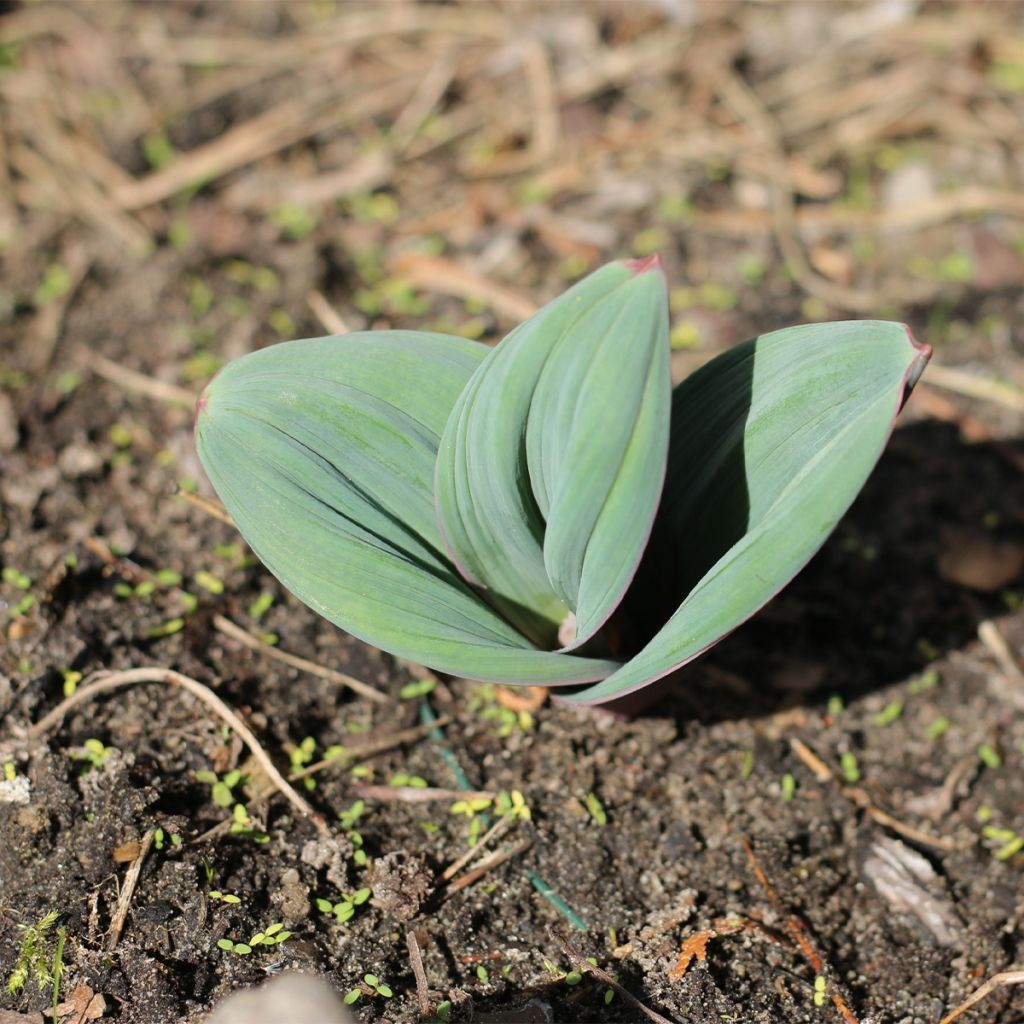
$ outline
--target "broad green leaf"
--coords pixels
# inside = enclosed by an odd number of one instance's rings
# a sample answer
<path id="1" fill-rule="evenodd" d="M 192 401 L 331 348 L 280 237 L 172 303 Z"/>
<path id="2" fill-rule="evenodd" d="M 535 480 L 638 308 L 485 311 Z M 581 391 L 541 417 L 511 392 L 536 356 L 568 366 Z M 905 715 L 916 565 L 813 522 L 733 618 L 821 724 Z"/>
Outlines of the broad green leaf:
<path id="1" fill-rule="evenodd" d="M 454 403 L 487 350 L 461 339 L 409 332 L 382 332 L 294 342 L 262 349 L 230 364 L 206 388 L 197 420 L 197 446 L 206 471 L 247 542 L 280 582 L 318 613 L 367 642 L 449 673 L 491 680 L 555 685 L 599 678 L 615 668 L 615 663 L 537 650 L 461 579 L 444 552 L 433 509 L 432 488 L 438 441 Z"/>
<path id="2" fill-rule="evenodd" d="M 578 702 L 598 703 L 619 697 L 652 682 L 699 655 L 756 612 L 806 564 L 848 509 L 880 456 L 906 394 L 925 364 L 930 350 L 915 343 L 904 326 L 875 320 L 794 327 L 764 335 L 721 355 L 678 386 L 673 395 L 669 464 L 661 511 L 636 588 L 649 587 L 647 596 L 670 601 L 670 616 L 635 624 L 654 638 L 617 672 L 567 698 Z M 633 615 L 657 602 L 634 600 L 628 602 Z M 657 594 L 655 580 L 665 584 Z"/>
<path id="3" fill-rule="evenodd" d="M 667 314 L 664 281 L 656 261 L 613 263 L 592 274 L 511 333 L 480 366 L 456 405 L 441 442 L 436 479 L 437 518 L 455 561 L 468 579 L 485 588 L 499 609 L 543 646 L 550 646 L 569 612 L 576 613 L 581 641 L 593 633 L 613 611 L 639 561 L 661 489 L 666 451 L 669 398 Z"/>

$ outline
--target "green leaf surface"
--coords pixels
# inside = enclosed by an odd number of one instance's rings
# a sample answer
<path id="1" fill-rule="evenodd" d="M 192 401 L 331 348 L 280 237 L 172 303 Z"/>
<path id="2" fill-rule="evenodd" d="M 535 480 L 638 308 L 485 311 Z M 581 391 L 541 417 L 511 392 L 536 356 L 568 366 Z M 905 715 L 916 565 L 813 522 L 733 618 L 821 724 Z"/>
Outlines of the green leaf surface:
<path id="1" fill-rule="evenodd" d="M 554 685 L 594 680 L 614 670 L 616 663 L 539 650 L 481 600 L 452 567 L 438 532 L 432 499 L 434 467 L 439 439 L 456 399 L 488 350 L 459 338 L 410 332 L 378 332 L 292 342 L 260 350 L 228 365 L 208 387 L 201 400 L 197 424 L 197 448 L 208 475 L 250 546 L 280 582 L 318 613 L 367 642 L 448 673 L 490 680 Z"/>
<path id="2" fill-rule="evenodd" d="M 929 354 L 902 325 L 876 320 L 799 326 L 767 334 L 722 354 L 678 386 L 673 394 L 669 463 L 661 510 L 635 589 L 644 591 L 631 604 L 632 613 L 646 610 L 655 617 L 642 625 L 657 632 L 641 651 L 613 675 L 566 698 L 577 702 L 598 703 L 620 697 L 665 675 L 699 655 L 756 612 L 800 570 L 824 542 L 854 500 L 880 456 L 909 386 L 916 381 Z"/>
<path id="3" fill-rule="evenodd" d="M 664 279 L 657 261 L 612 263 L 592 274 L 517 328 L 483 361 L 456 405 L 441 442 L 436 481 L 437 517 L 454 558 L 467 578 L 485 587 L 497 607 L 543 645 L 551 645 L 569 612 L 576 613 L 580 641 L 593 634 L 615 608 L 639 561 L 661 489 L 667 447 L 669 391 L 667 306 Z"/>

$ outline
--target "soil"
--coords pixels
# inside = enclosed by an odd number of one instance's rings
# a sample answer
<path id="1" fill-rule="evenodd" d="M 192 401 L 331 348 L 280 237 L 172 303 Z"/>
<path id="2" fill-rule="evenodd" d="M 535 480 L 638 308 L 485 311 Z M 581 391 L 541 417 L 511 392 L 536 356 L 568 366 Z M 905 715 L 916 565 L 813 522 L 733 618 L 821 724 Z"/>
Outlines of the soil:
<path id="1" fill-rule="evenodd" d="M 498 41 L 464 42 L 439 28 L 409 60 L 448 54 L 458 65 L 441 103 L 446 117 L 492 113 L 400 166 L 379 121 L 399 119 L 407 94 L 381 114 L 292 141 L 146 204 L 116 203 L 124 177 L 150 178 L 139 140 L 160 136 L 184 154 L 321 82 L 335 65 L 274 66 L 281 39 L 310 39 L 376 7 L 297 15 L 291 5 L 112 5 L 87 9 L 29 4 L 6 15 L 22 43 L 6 80 L 65 95 L 70 84 L 123 91 L 124 123 L 98 118 L 85 136 L 79 109 L 7 110 L 11 211 L 23 241 L 4 253 L 0 413 L 0 637 L 0 980 L 14 972 L 27 925 L 59 913 L 42 945 L 50 963 L 63 928 L 61 1000 L 79 986 L 103 997 L 101 1019 L 136 1024 L 200 1021 L 228 992 L 288 969 L 318 973 L 344 993 L 363 987 L 353 1009 L 363 1022 L 420 1020 L 408 933 L 418 936 L 432 1009 L 448 1000 L 452 1020 L 593 1022 L 645 1020 L 636 1002 L 594 977 L 575 977 L 563 941 L 610 973 L 635 1000 L 672 1021 L 812 1022 L 847 1020 L 934 1024 L 990 976 L 1024 962 L 1024 676 L 1024 487 L 1024 363 L 1019 221 L 998 208 L 919 227 L 833 277 L 821 251 L 812 278 L 793 281 L 748 199 L 760 182 L 736 123 L 713 100 L 720 83 L 702 63 L 681 79 L 663 65 L 587 92 L 558 32 L 579 34 L 575 46 L 643 58 L 652 41 L 686 32 L 724 50 L 756 95 L 770 99 L 788 153 L 813 153 L 797 99 L 785 102 L 784 75 L 823 66 L 786 48 L 759 5 L 722 4 L 687 23 L 684 4 L 586 7 L 556 17 L 541 4 L 515 8 L 551 49 L 566 148 L 517 171 L 529 143 L 492 127 L 518 101 L 493 85 L 503 68 Z M 281 337 L 326 333 L 315 294 L 350 326 L 458 327 L 492 342 L 513 324 L 508 296 L 471 301 L 435 251 L 397 288 L 410 239 L 443 237 L 443 257 L 528 303 L 550 299 L 575 267 L 644 248 L 653 229 L 672 279 L 698 294 L 675 298 L 679 375 L 738 339 L 796 320 L 854 315 L 852 291 L 876 288 L 879 314 L 899 316 L 937 347 L 936 361 L 989 381 L 988 400 L 921 384 L 863 494 L 814 562 L 775 601 L 687 672 L 651 709 L 632 719 L 547 702 L 520 714 L 504 690 L 444 678 L 423 698 L 402 689 L 426 673 L 345 636 L 289 596 L 254 560 L 232 529 L 181 495 L 210 495 L 191 445 L 191 413 L 175 389 L 196 389 L 222 361 Z M 840 183 L 811 209 L 846 209 L 865 160 L 900 146 L 926 171 L 946 159 L 953 188 L 979 166 L 985 188 L 1009 190 L 1020 170 L 983 156 L 1014 149 L 992 107 L 970 142 L 914 122 L 864 136 L 814 166 Z M 296 786 L 328 824 L 329 837 L 275 792 L 232 729 L 194 696 L 161 682 L 128 686 L 84 702 L 37 736 L 28 730 L 93 672 L 147 667 L 174 669 L 203 683 L 243 719 L 282 771 L 322 758 L 333 745 L 351 750 Z M 468 850 L 471 816 L 452 812 L 453 796 L 427 803 L 365 798 L 362 813 L 343 822 L 366 783 L 387 784 L 403 773 L 440 788 L 520 792 L 531 811 L 495 847 L 518 851 L 471 884 L 447 893 L 439 873 Z M 811 25 L 862 70 L 831 85 L 834 97 L 884 71 L 899 40 L 954 37 L 997 48 L 1015 11 L 969 4 L 911 11 L 890 37 L 833 37 L 841 28 Z M 310 204 L 310 225 L 250 197 L 349 165 L 376 147 L 392 162 L 336 202 Z M 722 134 L 699 166 L 685 164 L 687 216 L 676 217 L 672 155 L 648 148 L 674 125 L 679 94 Z M 67 150 L 83 138 L 118 170 L 83 171 L 82 198 L 56 162 L 35 193 L 25 187 L 30 114 Z M 965 77 L 937 120 L 988 102 L 1017 113 L 1022 97 L 970 74 L 984 53 L 958 44 L 943 57 Z M 378 702 L 249 648 L 216 627 L 219 615 L 286 651 L 358 678 L 387 696 Z M 387 47 L 410 44 L 384 30 L 368 44 L 346 43 L 358 94 L 373 94 L 394 70 Z M 203 69 L 180 56 L 210 38 L 264 46 L 274 73 L 255 77 L 245 60 Z M 52 986 L 29 981 L 18 994 L 0 994 L 0 1021 L 48 1020 Z M 1024 986 L 999 988 L 962 1019 L 1007 1024 L 1024 1019 Z M 908 251 L 938 263 L 959 245 L 974 254 L 965 280 L 906 271 Z M 156 830 L 115 942 L 110 926 L 141 841 Z M 361 758 L 358 747 L 418 726 L 429 707 L 443 726 Z M 344 923 L 317 906 L 366 887 L 374 892 Z M 866 202 L 884 218 L 889 164 L 875 162 Z M 240 954 L 217 941 L 245 942 L 275 922 L 291 936 Z M 108 44 L 119 72 L 94 67 L 81 47 L 86 38 Z M 713 228 L 715 211 L 749 215 L 750 237 Z M 119 217 L 153 243 L 143 257 L 111 229 Z M 511 16 L 509 6 L 445 6 L 452 17 Z M 931 42 L 901 50 L 903 68 L 932 67 Z M 208 779 L 242 773 L 224 807 Z M 70 272 L 66 290 L 39 291 L 53 265 Z M 766 263 L 763 280 L 745 285 L 741 268 L 752 255 Z M 854 250 L 854 233 L 825 239 L 836 258 Z M 735 302 L 701 290 L 703 281 L 735 289 Z M 884 282 L 905 282 L 910 301 L 895 300 Z M 27 18 L 71 20 L 30 33 Z M 236 802 L 250 817 L 228 830 Z M 367 972 L 394 992 L 374 995 Z"/>

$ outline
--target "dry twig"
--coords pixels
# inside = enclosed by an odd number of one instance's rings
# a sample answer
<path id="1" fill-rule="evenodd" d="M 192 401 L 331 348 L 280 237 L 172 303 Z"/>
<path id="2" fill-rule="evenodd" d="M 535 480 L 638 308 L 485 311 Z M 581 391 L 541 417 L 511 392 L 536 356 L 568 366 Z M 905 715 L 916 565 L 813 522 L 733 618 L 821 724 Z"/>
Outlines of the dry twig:
<path id="1" fill-rule="evenodd" d="M 208 687 L 194 679 L 172 670 L 158 667 L 148 667 L 131 670 L 96 674 L 29 729 L 29 736 L 40 736 L 60 722 L 69 711 L 101 694 L 129 685 L 148 683 L 160 683 L 185 689 L 203 703 L 228 724 L 245 744 L 276 790 L 282 794 L 302 816 L 310 820 L 322 835 L 329 836 L 330 831 L 325 821 L 298 793 L 280 773 L 256 737 L 236 713 L 230 708 Z"/>
<path id="2" fill-rule="evenodd" d="M 414 929 L 410 928 L 406 932 L 406 943 L 415 980 L 418 1004 L 421 1018 L 426 1019 L 431 1015 L 431 1007 L 430 996 L 419 942 Z"/>
<path id="3" fill-rule="evenodd" d="M 553 938 L 557 941 L 563 952 L 571 961 L 579 972 L 592 974 L 615 991 L 632 1006 L 641 1012 L 644 1016 L 658 1024 L 673 1024 L 675 1023 L 645 1005 L 607 973 L 589 961 L 580 953 L 572 947 L 565 936 L 552 932 Z"/>
<path id="4" fill-rule="evenodd" d="M 801 954 L 817 975 L 824 975 L 831 983 L 831 1000 L 846 1024 L 857 1024 L 857 1019 L 850 1007 L 846 998 L 840 989 L 840 984 L 817 947 L 806 925 L 795 915 L 786 910 L 779 895 L 768 879 L 754 853 L 751 843 L 744 837 L 743 845 L 751 868 L 766 894 L 775 912 L 783 918 L 785 929 L 795 943 Z"/>
<path id="5" fill-rule="evenodd" d="M 360 680 L 341 672 L 284 651 L 259 639 L 222 615 L 215 615 L 213 621 L 214 627 L 223 634 L 228 636 L 249 648 L 292 667 L 353 690 L 363 696 L 378 703 L 386 703 L 389 698 L 384 694 Z"/>
<path id="6" fill-rule="evenodd" d="M 957 848 L 955 841 L 947 837 L 937 837 L 900 821 L 890 814 L 875 805 L 867 792 L 862 787 L 851 785 L 842 785 L 838 788 L 842 794 L 863 810 L 878 823 L 920 844 L 943 850 L 951 850 Z M 838 781 L 835 773 L 806 743 L 793 736 L 790 740 L 791 749 L 811 771 L 819 781 Z"/>
<path id="7" fill-rule="evenodd" d="M 972 1007 L 998 988 L 1024 984 L 1024 970 L 1015 970 L 998 973 L 990 978 L 965 1000 L 944 1017 L 938 1024 L 950 1024 Z"/>
<path id="8" fill-rule="evenodd" d="M 113 952 L 119 941 L 126 920 L 133 895 L 136 888 L 143 863 L 153 843 L 156 829 L 150 827 L 144 835 L 139 846 L 138 852 L 125 875 L 108 935 L 107 948 L 108 952 Z"/>

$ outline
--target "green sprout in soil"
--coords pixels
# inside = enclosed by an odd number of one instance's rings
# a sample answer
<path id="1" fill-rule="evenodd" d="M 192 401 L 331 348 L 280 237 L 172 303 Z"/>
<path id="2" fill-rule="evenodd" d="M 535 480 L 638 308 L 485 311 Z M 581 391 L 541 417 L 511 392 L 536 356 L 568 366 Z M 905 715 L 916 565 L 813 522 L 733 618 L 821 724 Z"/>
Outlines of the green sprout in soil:
<path id="1" fill-rule="evenodd" d="M 182 841 L 180 834 L 173 832 L 168 835 L 162 827 L 158 827 L 154 832 L 153 844 L 156 850 L 161 851 L 169 844 L 171 848 L 177 849 L 181 847 Z"/>
<path id="2" fill-rule="evenodd" d="M 894 420 L 932 354 L 901 324 L 875 320 L 804 324 L 763 335 L 718 355 L 673 389 L 671 382 L 668 288 L 660 259 L 654 254 L 601 267 L 545 306 L 493 348 L 435 332 L 359 332 L 264 347 L 226 365 L 199 398 L 196 435 L 200 460 L 244 538 L 274 574 L 300 599 L 363 641 L 436 670 L 486 682 L 570 687 L 563 700 L 591 704 L 613 701 L 667 676 L 710 649 L 776 595 L 818 551 L 863 487 L 887 443 Z M 425 302 L 406 281 L 383 277 L 356 298 L 368 311 L 418 317 Z M 506 735 L 532 724 L 504 708 L 494 713 Z M 701 298 L 723 310 L 739 297 L 717 286 Z M 660 243 L 657 226 L 633 239 L 645 255 Z"/>
<path id="3" fill-rule="evenodd" d="M 248 942 L 238 942 L 227 937 L 219 939 L 216 944 L 219 949 L 239 955 L 248 955 L 257 947 L 269 948 L 284 942 L 293 934 L 285 929 L 283 923 L 275 923 L 268 926 L 264 930 L 253 935 Z"/>
<path id="4" fill-rule="evenodd" d="M 436 680 L 428 679 L 424 679 L 411 682 L 406 684 L 400 689 L 399 694 L 400 698 L 404 700 L 421 698 L 428 695 L 433 692 L 436 687 Z"/>
<path id="5" fill-rule="evenodd" d="M 884 727 L 894 723 L 903 714 L 903 702 L 899 700 L 893 700 L 887 704 L 884 708 L 873 717 L 872 722 L 875 726 Z"/>
<path id="6" fill-rule="evenodd" d="M 389 986 L 381 982 L 376 975 L 369 973 L 363 975 L 363 981 L 361 985 L 348 991 L 344 997 L 344 1002 L 349 1005 L 355 1003 L 361 996 L 365 995 L 370 998 L 377 997 L 388 999 L 393 996 L 393 991 Z"/>
<path id="7" fill-rule="evenodd" d="M 850 751 L 845 751 L 840 758 L 840 766 L 841 772 L 845 781 L 851 784 L 857 784 L 861 779 L 861 773 L 856 755 Z"/>
<path id="8" fill-rule="evenodd" d="M 599 798 L 593 792 L 589 792 L 585 798 L 585 804 L 591 818 L 598 826 L 605 826 L 608 822 L 607 814 Z"/>
<path id="9" fill-rule="evenodd" d="M 372 894 L 371 888 L 363 887 L 350 894 L 345 894 L 336 902 L 332 902 L 326 898 L 318 897 L 315 901 L 318 910 L 323 913 L 333 915 L 338 921 L 343 923 L 351 919 L 355 914 L 357 907 L 367 902 Z"/>
<path id="10" fill-rule="evenodd" d="M 228 893 L 223 893 L 216 890 L 212 890 L 207 893 L 208 899 L 219 901 L 228 904 L 238 904 L 241 902 L 240 898 L 236 895 Z"/>
<path id="11" fill-rule="evenodd" d="M 503 791 L 498 793 L 493 805 L 494 812 L 501 817 L 512 818 L 517 818 L 521 820 L 530 820 L 532 812 L 520 790 L 513 790 L 509 792 Z"/>
<path id="12" fill-rule="evenodd" d="M 979 758 L 985 766 L 993 770 L 1001 767 L 1003 762 L 1002 758 L 998 751 L 990 743 L 982 743 L 977 750 L 977 754 Z"/>
<path id="13" fill-rule="evenodd" d="M 94 768 L 101 768 L 108 759 L 113 749 L 107 746 L 97 738 L 88 738 L 83 743 L 81 747 L 70 751 L 71 758 L 80 763 L 80 771 L 83 775 Z"/>
<path id="14" fill-rule="evenodd" d="M 300 772 L 314 760 L 316 745 L 315 738 L 306 736 L 298 746 L 292 746 L 288 751 L 292 774 Z M 311 790 L 316 788 L 316 780 L 310 776 L 302 777 L 302 783 L 306 789 Z"/>
<path id="15" fill-rule="evenodd" d="M 29 576 L 12 566 L 5 566 L 0 573 L 0 578 L 3 582 L 20 591 L 28 591 L 32 584 L 32 580 Z M 9 614 L 13 617 L 19 617 L 25 615 L 35 603 L 35 596 L 30 593 L 24 593 L 9 607 Z"/>
<path id="16" fill-rule="evenodd" d="M 795 776 L 791 773 L 787 773 L 783 775 L 780 785 L 780 794 L 781 798 L 784 802 L 788 802 L 792 801 L 795 795 L 797 786 Z"/>
<path id="17" fill-rule="evenodd" d="M 390 778 L 388 784 L 397 787 L 420 788 L 428 788 L 429 784 L 423 777 L 416 775 L 412 775 L 405 773 L 397 773 Z"/>
<path id="18" fill-rule="evenodd" d="M 73 695 L 77 689 L 79 683 L 83 677 L 81 672 L 67 668 L 61 669 L 62 683 L 62 692 L 65 697 L 69 697 Z"/>
<path id="19" fill-rule="evenodd" d="M 196 781 L 209 785 L 211 798 L 217 806 L 225 808 L 231 807 L 236 801 L 234 792 L 235 787 L 246 783 L 249 779 L 239 770 L 235 769 L 220 777 L 215 772 L 207 770 L 196 771 L 194 775 Z"/>
<path id="20" fill-rule="evenodd" d="M 6 992 L 13 996 L 22 990 L 31 977 L 40 991 L 52 989 L 55 1004 L 58 999 L 60 979 L 63 967 L 63 952 L 66 933 L 63 927 L 58 926 L 55 933 L 50 934 L 60 915 L 58 911 L 52 910 L 32 924 L 19 924 L 18 927 L 22 934 L 21 946 L 14 966 L 6 982 Z"/>
<path id="21" fill-rule="evenodd" d="M 365 849 L 363 849 L 364 841 L 360 832 L 354 828 L 355 824 L 365 811 L 365 802 L 357 799 L 347 811 L 340 812 L 338 816 L 347 837 L 354 847 L 353 856 L 354 863 L 360 867 L 365 867 L 368 859 Z"/>

